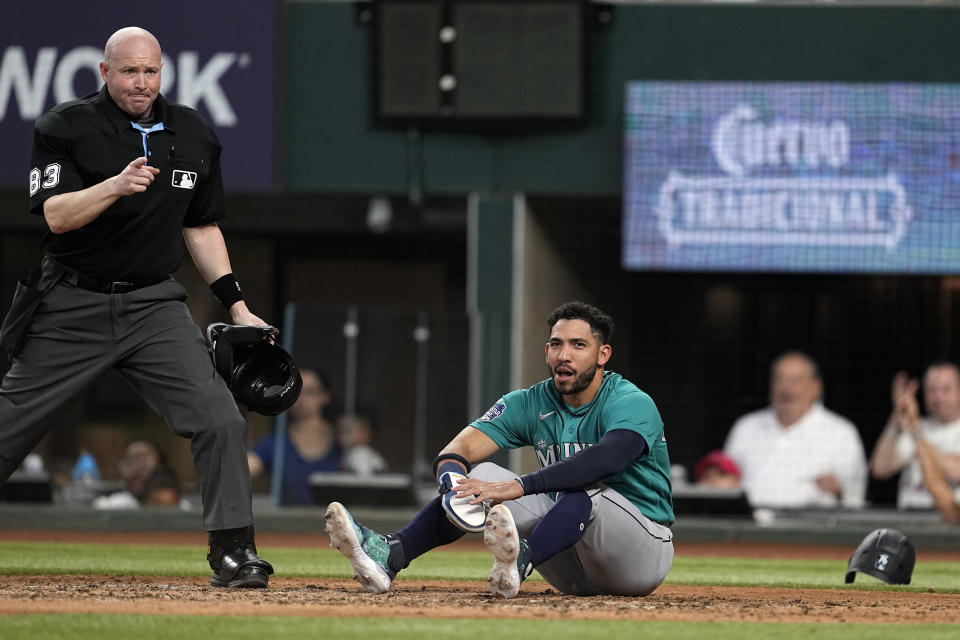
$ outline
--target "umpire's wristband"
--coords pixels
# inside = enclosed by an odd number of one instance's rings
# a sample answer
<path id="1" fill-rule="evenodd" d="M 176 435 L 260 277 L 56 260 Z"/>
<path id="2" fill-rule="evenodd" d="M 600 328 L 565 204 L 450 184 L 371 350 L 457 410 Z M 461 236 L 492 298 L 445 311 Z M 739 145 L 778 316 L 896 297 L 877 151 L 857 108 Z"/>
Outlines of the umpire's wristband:
<path id="1" fill-rule="evenodd" d="M 214 295 L 227 310 L 231 308 L 233 304 L 244 299 L 242 291 L 236 278 L 232 272 L 223 276 L 209 285 Z"/>

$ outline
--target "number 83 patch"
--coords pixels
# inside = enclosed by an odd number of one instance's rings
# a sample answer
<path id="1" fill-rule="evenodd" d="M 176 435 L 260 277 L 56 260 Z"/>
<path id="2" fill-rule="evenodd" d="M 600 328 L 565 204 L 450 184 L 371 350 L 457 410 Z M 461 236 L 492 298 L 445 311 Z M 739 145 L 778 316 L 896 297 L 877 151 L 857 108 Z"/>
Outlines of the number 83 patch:
<path id="1" fill-rule="evenodd" d="M 45 167 L 42 174 L 38 168 L 33 168 L 29 174 L 29 192 L 31 197 L 35 195 L 41 187 L 49 189 L 57 185 L 60 181 L 61 167 L 60 163 L 52 163 Z"/>

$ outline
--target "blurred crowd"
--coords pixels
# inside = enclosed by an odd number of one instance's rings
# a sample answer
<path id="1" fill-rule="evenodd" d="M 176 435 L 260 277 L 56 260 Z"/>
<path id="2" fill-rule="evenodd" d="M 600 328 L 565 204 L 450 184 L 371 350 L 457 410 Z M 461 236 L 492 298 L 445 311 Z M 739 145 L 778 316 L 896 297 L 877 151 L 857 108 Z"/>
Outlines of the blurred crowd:
<path id="1" fill-rule="evenodd" d="M 314 505 L 310 476 L 315 473 L 343 473 L 365 476 L 388 472 L 387 460 L 372 446 L 375 430 L 373 414 L 369 411 L 362 413 L 337 413 L 326 374 L 318 369 L 301 369 L 303 384 L 301 394 L 286 416 L 286 426 L 279 438 L 276 430 L 262 436 L 254 442 L 247 455 L 252 478 L 269 485 L 277 455 L 277 443 L 282 442 L 283 465 L 281 503 L 285 505 Z M 95 509 L 137 509 L 145 507 L 165 506 L 188 510 L 195 507 L 182 493 L 184 485 L 158 444 L 144 440 L 134 440 L 128 444 L 116 465 L 117 473 L 101 473 L 102 464 L 111 464 L 109 460 L 99 460 L 88 450 L 82 449 L 68 477 L 51 478 L 40 453 L 34 452 L 26 458 L 17 473 L 21 479 L 50 479 L 62 489 L 65 501 L 90 502 Z"/>
<path id="2" fill-rule="evenodd" d="M 301 369 L 303 384 L 300 396 L 288 412 L 288 422 L 282 438 L 283 475 L 282 479 L 281 502 L 285 504 L 308 505 L 314 502 L 309 478 L 314 472 L 341 472 L 370 475 L 387 471 L 386 461 L 371 445 L 374 429 L 370 415 L 342 414 L 335 418 L 331 416 L 332 396 L 327 376 L 318 369 Z M 271 474 L 277 455 L 278 437 L 274 432 L 260 439 L 247 454 L 252 477 Z"/>
<path id="3" fill-rule="evenodd" d="M 770 368 L 769 405 L 740 417 L 729 431 L 722 450 L 710 451 L 694 466 L 694 479 L 698 486 L 722 489 L 741 488 L 751 506 L 779 509 L 800 508 L 863 508 L 867 503 L 868 474 L 880 481 L 900 474 L 896 507 L 902 510 L 938 510 L 946 521 L 960 521 L 960 371 L 955 363 L 940 360 L 929 365 L 920 381 L 898 371 L 891 384 L 891 414 L 868 460 L 858 429 L 852 422 L 827 408 L 823 403 L 824 385 L 817 363 L 807 354 L 792 350 L 776 358 Z M 918 393 L 922 391 L 926 415 L 921 415 Z"/>
<path id="4" fill-rule="evenodd" d="M 768 405 L 739 417 L 730 428 L 722 448 L 706 453 L 693 467 L 693 483 L 700 488 L 742 492 L 751 507 L 781 509 L 839 508 L 858 509 L 868 506 L 868 479 L 885 480 L 899 475 L 896 507 L 901 510 L 938 510 L 947 522 L 960 522 L 960 367 L 949 361 L 931 362 L 920 380 L 898 371 L 891 384 L 891 413 L 868 459 L 858 427 L 824 405 L 824 384 L 816 360 L 801 351 L 787 351 L 771 363 Z M 375 426 L 372 412 L 337 413 L 327 376 L 320 369 L 302 369 L 303 387 L 300 397 L 287 414 L 286 426 L 280 438 L 275 431 L 260 437 L 247 452 L 251 476 L 269 484 L 278 455 L 277 446 L 282 443 L 281 503 L 288 505 L 314 505 L 310 476 L 316 473 L 346 473 L 367 476 L 388 471 L 387 461 L 373 446 Z M 130 442 L 117 466 L 123 487 L 92 499 L 97 509 L 132 509 L 147 506 L 171 506 L 190 510 L 192 504 L 181 495 L 181 482 L 155 444 L 141 440 Z M 71 475 L 74 482 L 100 478 L 96 459 L 83 451 Z M 33 453 L 24 463 L 20 473 L 35 476 L 44 472 L 43 459 Z M 680 489 L 686 484 L 685 475 L 674 479 Z"/>

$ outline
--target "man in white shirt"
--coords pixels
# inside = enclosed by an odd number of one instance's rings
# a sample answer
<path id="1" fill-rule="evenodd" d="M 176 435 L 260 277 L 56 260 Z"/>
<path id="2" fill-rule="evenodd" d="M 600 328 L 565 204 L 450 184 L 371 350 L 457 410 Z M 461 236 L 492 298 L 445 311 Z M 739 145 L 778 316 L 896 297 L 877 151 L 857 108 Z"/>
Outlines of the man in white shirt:
<path id="1" fill-rule="evenodd" d="M 879 479 L 888 478 L 901 471 L 897 505 L 901 509 L 934 509 L 934 500 L 928 489 L 917 453 L 915 434 L 929 444 L 951 491 L 956 498 L 960 498 L 960 370 L 955 363 L 937 362 L 928 367 L 923 378 L 924 403 L 929 417 L 921 418 L 916 395 L 920 383 L 903 372 L 897 372 L 892 384 L 892 396 L 893 410 L 872 454 L 870 465 L 872 475 Z"/>
<path id="2" fill-rule="evenodd" d="M 824 407 L 822 401 L 823 384 L 817 364 L 806 354 L 792 350 L 778 357 L 771 366 L 770 406 L 738 418 L 724 444 L 724 452 L 738 464 L 742 473 L 742 485 L 752 506 L 778 508 L 837 507 L 861 508 L 864 504 L 867 479 L 866 457 L 858 431 L 850 421 Z"/>
<path id="3" fill-rule="evenodd" d="M 920 423 L 916 422 L 906 427 L 905 431 L 914 439 L 916 446 L 916 455 L 922 471 L 924 482 L 937 510 L 946 523 L 960 523 L 960 506 L 948 481 L 941 462 L 941 453 L 927 441 L 920 429 Z"/>

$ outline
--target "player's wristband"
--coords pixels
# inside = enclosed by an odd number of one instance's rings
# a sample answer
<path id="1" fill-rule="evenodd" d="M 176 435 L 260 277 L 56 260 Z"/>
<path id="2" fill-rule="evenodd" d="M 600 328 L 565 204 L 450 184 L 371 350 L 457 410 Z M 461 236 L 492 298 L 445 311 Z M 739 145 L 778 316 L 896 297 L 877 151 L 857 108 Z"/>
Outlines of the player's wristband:
<path id="1" fill-rule="evenodd" d="M 227 310 L 231 308 L 233 304 L 244 299 L 242 291 L 236 278 L 232 272 L 223 276 L 209 285 L 214 295 Z"/>
<path id="2" fill-rule="evenodd" d="M 464 457 L 458 454 L 450 452 L 445 452 L 438 455 L 434 460 L 432 465 L 434 476 L 437 476 L 439 466 L 446 461 L 456 461 L 462 464 L 465 470 L 463 471 L 457 469 L 458 473 L 468 474 L 472 467 L 469 461 Z"/>

